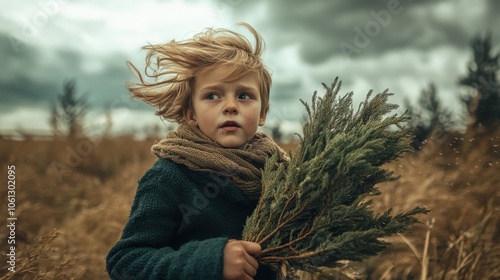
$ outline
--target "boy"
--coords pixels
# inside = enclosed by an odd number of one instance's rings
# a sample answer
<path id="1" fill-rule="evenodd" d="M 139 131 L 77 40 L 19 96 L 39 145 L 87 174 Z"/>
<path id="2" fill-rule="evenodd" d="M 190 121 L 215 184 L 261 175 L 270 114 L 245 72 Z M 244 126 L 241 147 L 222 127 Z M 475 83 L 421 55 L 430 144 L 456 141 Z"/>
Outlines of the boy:
<path id="1" fill-rule="evenodd" d="M 157 114 L 166 119 L 180 123 L 178 128 L 152 147 L 152 151 L 159 159 L 141 179 L 128 221 L 120 239 L 107 256 L 107 271 L 113 279 L 275 279 L 274 273 L 266 267 L 259 267 L 256 257 L 262 251 L 259 244 L 239 240 L 247 217 L 252 213 L 260 196 L 261 186 L 261 170 L 267 157 L 278 153 L 280 162 L 288 162 L 286 154 L 266 135 L 257 132 L 258 126 L 264 125 L 269 106 L 270 74 L 261 61 L 263 45 L 260 35 L 248 24 L 241 24 L 252 33 L 256 41 L 254 50 L 246 38 L 239 34 L 225 29 L 209 29 L 190 40 L 144 47 L 149 50 L 146 60 L 146 75 L 155 78 L 154 82 L 146 82 L 135 67 L 129 64 L 139 77 L 141 84 L 128 86 L 133 95 L 158 109 Z"/>

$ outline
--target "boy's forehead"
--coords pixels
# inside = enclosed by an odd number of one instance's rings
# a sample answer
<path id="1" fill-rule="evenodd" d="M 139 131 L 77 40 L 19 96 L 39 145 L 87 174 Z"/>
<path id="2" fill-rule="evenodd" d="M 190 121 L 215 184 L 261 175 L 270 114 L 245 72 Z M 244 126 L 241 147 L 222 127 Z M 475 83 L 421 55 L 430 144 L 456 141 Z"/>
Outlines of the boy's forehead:
<path id="1" fill-rule="evenodd" d="M 259 76 L 257 72 L 246 69 L 231 69 L 231 67 L 224 67 L 224 65 L 213 67 L 208 67 L 199 71 L 195 75 L 195 80 L 205 83 L 210 83 L 225 82 L 223 83 L 239 81 L 249 85 L 249 86 L 253 84 L 259 87 L 261 81 Z"/>

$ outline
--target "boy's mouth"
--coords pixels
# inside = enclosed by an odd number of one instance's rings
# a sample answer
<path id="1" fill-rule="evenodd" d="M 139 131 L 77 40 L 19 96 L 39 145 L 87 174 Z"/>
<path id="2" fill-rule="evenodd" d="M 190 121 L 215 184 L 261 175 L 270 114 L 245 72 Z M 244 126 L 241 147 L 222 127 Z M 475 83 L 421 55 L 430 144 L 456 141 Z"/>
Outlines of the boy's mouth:
<path id="1" fill-rule="evenodd" d="M 221 126 L 222 129 L 229 132 L 236 131 L 240 126 L 239 124 L 233 121 L 225 121 Z"/>

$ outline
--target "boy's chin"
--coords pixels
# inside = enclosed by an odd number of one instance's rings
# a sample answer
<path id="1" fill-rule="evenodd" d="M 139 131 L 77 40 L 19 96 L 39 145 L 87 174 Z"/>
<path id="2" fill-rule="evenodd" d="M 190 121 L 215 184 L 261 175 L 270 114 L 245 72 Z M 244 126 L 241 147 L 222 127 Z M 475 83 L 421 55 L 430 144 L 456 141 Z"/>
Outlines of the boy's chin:
<path id="1" fill-rule="evenodd" d="M 248 142 L 247 142 L 240 140 L 225 140 L 227 141 L 221 140 L 223 141 L 217 141 L 221 146 L 225 148 L 240 149 L 245 147 Z"/>

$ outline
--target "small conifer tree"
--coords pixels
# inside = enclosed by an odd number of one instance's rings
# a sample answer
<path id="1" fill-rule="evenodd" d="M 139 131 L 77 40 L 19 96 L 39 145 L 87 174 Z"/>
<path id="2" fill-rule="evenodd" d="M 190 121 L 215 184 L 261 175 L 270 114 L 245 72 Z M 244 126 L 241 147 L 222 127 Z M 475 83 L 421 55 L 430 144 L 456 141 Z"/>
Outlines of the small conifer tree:
<path id="1" fill-rule="evenodd" d="M 491 39 L 491 33 L 489 33 L 482 39 L 479 35 L 473 39 L 471 43 L 474 58 L 468 68 L 468 72 L 467 76 L 460 79 L 460 84 L 471 87 L 476 90 L 473 94 L 462 97 L 462 101 L 466 104 L 471 121 L 472 126 L 484 125 L 486 128 L 495 129 L 500 125 L 500 84 L 498 80 L 499 61 L 500 53 L 493 53 L 493 49 Z"/>
<path id="2" fill-rule="evenodd" d="M 413 147 L 417 149 L 421 149 L 424 142 L 426 140 L 434 133 L 444 134 L 452 130 L 456 125 L 454 120 L 450 111 L 443 107 L 442 102 L 439 100 L 435 84 L 431 83 L 428 89 L 423 89 L 418 100 L 418 106 L 412 106 L 408 100 L 405 100 L 405 105 L 413 127 L 415 137 L 413 143 Z"/>
<path id="3" fill-rule="evenodd" d="M 381 238 L 403 231 L 410 225 L 418 221 L 414 215 L 429 212 L 425 208 L 417 207 L 408 212 L 392 215 L 390 209 L 381 214 L 374 214 L 372 204 L 368 197 L 380 194 L 376 184 L 397 179 L 392 173 L 382 168 L 383 165 L 397 158 L 403 153 L 411 150 L 411 128 L 402 126 L 409 119 L 405 116 L 386 116 L 398 106 L 386 103 L 390 94 L 385 91 L 370 99 L 371 92 L 355 112 L 352 105 L 352 92 L 342 97 L 337 96 L 341 85 L 337 77 L 331 87 L 324 85 L 326 93 L 322 99 L 314 93 L 311 106 L 301 100 L 306 109 L 309 121 L 303 126 L 303 136 L 288 166 L 278 164 L 274 156 L 267 160 L 262 177 L 262 193 L 259 203 L 251 216 L 247 220 L 242 239 L 259 243 L 262 247 L 262 254 L 257 257 L 259 261 L 270 266 L 278 272 L 285 266 L 287 279 L 293 279 L 296 270 L 303 270 L 311 272 L 319 271 L 321 267 L 333 267 L 341 260 L 360 260 L 375 254 L 389 244 Z"/>

